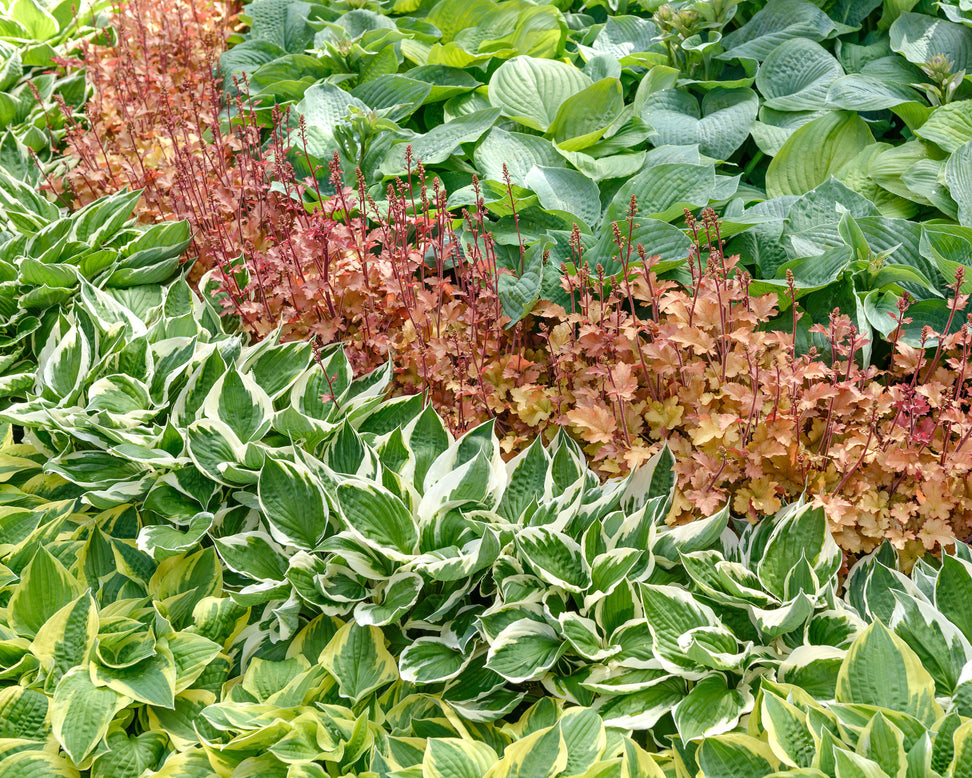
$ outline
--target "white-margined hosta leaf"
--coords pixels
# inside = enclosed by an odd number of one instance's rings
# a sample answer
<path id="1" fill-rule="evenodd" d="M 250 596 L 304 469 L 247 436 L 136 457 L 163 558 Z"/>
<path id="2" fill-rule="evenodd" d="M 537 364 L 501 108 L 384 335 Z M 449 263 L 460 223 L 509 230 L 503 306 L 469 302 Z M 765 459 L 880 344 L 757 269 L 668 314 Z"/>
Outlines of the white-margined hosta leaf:
<path id="1" fill-rule="evenodd" d="M 562 654 L 564 646 L 554 629 L 547 625 L 530 619 L 521 619 L 510 624 L 499 633 L 490 645 L 486 666 L 501 675 L 512 683 L 521 683 L 537 678 L 552 667 Z"/>
<path id="2" fill-rule="evenodd" d="M 213 385 L 201 409 L 205 416 L 211 419 L 218 419 L 227 424 L 243 443 L 261 439 L 270 428 L 273 412 L 273 406 L 269 396 L 249 375 L 228 369 Z"/>
<path id="3" fill-rule="evenodd" d="M 417 640 L 404 650 L 399 659 L 399 668 L 402 680 L 415 684 L 438 683 L 450 680 L 458 676 L 472 661 L 473 655 L 468 652 L 463 652 L 434 637 L 424 637 Z"/>
<path id="4" fill-rule="evenodd" d="M 301 464 L 268 458 L 259 474 L 258 489 L 260 507 L 272 537 L 280 543 L 306 549 L 314 549 L 327 530 L 329 512 L 322 486 L 314 474 Z"/>
<path id="5" fill-rule="evenodd" d="M 330 641 L 320 657 L 321 664 L 337 679 L 341 695 L 356 702 L 370 692 L 398 679 L 397 664 L 385 646 L 382 632 L 375 626 L 359 626 L 353 622 L 342 627 Z"/>

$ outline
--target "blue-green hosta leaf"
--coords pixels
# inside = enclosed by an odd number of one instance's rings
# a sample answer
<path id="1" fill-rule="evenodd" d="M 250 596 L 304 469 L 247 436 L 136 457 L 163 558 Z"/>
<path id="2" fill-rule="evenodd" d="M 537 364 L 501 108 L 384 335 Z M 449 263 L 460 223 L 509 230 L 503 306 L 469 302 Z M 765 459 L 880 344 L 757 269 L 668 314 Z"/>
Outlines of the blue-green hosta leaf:
<path id="1" fill-rule="evenodd" d="M 377 627 L 371 626 L 362 627 L 352 622 L 342 626 L 330 641 L 320 657 L 320 663 L 337 680 L 341 696 L 357 702 L 369 693 L 399 679 L 396 662 L 385 646 L 383 635 Z"/>
<path id="2" fill-rule="evenodd" d="M 504 62 L 494 73 L 489 83 L 489 99 L 492 105 L 502 109 L 503 114 L 532 129 L 546 132 L 554 121 L 561 105 L 570 97 L 591 85 L 591 79 L 576 67 L 556 60 L 537 59 L 529 56 L 518 56 Z"/>
<path id="3" fill-rule="evenodd" d="M 279 543 L 309 550 L 315 548 L 324 535 L 328 525 L 328 505 L 325 499 L 322 485 L 314 474 L 301 464 L 280 459 L 268 458 L 260 473 L 258 483 L 259 502 L 271 535 Z"/>
<path id="4" fill-rule="evenodd" d="M 415 552 L 418 539 L 418 532 L 412 514 L 402 501 L 391 492 L 377 484 L 355 479 L 348 479 L 337 487 L 337 497 L 345 523 L 352 534 L 380 552 L 400 561 L 409 560 Z"/>
<path id="5" fill-rule="evenodd" d="M 837 79 L 832 83 L 825 97 L 827 104 L 840 109 L 862 111 L 877 111 L 896 107 L 904 103 L 916 102 L 922 99 L 916 90 L 904 84 L 887 82 L 870 75 L 862 73 L 852 73 Z"/>
<path id="6" fill-rule="evenodd" d="M 387 175 L 397 175 L 406 172 L 406 163 L 405 158 L 407 147 L 411 146 L 414 159 L 422 161 L 426 166 L 444 162 L 458 150 L 461 144 L 478 141 L 493 125 L 500 114 L 499 108 L 491 108 L 465 115 L 434 127 L 423 135 L 398 143 L 390 149 L 382 164 L 382 170 Z"/>
<path id="7" fill-rule="evenodd" d="M 789 39 L 802 38 L 812 41 L 824 40 L 837 30 L 837 25 L 819 8 L 804 0 L 770 0 L 750 18 L 746 24 L 724 36 L 722 43 L 726 51 L 719 59 L 748 58 L 762 61 L 778 46 Z"/>
<path id="8" fill-rule="evenodd" d="M 77 667 L 69 671 L 58 683 L 53 695 L 50 714 L 53 734 L 67 755 L 76 763 L 81 763 L 91 754 L 107 733 L 109 725 L 115 714 L 129 702 L 127 698 L 109 688 L 95 687 L 87 668 Z"/>
<path id="9" fill-rule="evenodd" d="M 543 272 L 544 254 L 548 244 L 544 241 L 539 241 L 528 248 L 524 254 L 523 263 L 523 273 L 517 276 L 510 273 L 504 273 L 498 276 L 497 281 L 498 293 L 504 314 L 510 321 L 504 326 L 511 327 L 528 315 L 539 299 Z"/>
<path id="10" fill-rule="evenodd" d="M 879 621 L 875 621 L 852 644 L 842 665 L 837 679 L 836 702 L 879 706 L 910 715 L 930 726 L 943 713 L 935 699 L 935 686 L 933 678 L 922 666 L 919 658 L 900 637 L 891 632 Z"/>
<path id="11" fill-rule="evenodd" d="M 847 111 L 834 111 L 803 125 L 791 135 L 769 165 L 766 175 L 767 196 L 803 194 L 823 183 L 866 146 L 875 141 L 866 123 L 857 114 Z"/>
<path id="12" fill-rule="evenodd" d="M 693 209 L 708 203 L 716 187 L 716 177 L 714 167 L 674 163 L 647 167 L 638 174 L 624 183 L 612 200 L 605 212 L 602 229 L 609 228 L 613 221 L 623 221 L 627 213 L 632 195 L 636 197 L 639 215 L 667 221 L 681 215 L 686 207 Z"/>
<path id="13" fill-rule="evenodd" d="M 772 109 L 786 111 L 816 111 L 826 102 L 829 89 L 835 80 L 844 75 L 843 69 L 835 58 L 816 42 L 802 38 L 795 38 L 785 42 L 771 52 L 760 68 L 756 78 L 756 86 L 764 97 L 763 105 Z"/>
<path id="14" fill-rule="evenodd" d="M 366 104 L 333 84 L 319 83 L 310 87 L 305 91 L 303 99 L 296 105 L 296 111 L 306 119 L 306 143 L 308 153 L 318 158 L 328 158 L 336 146 L 333 133 L 335 129 L 350 112 L 353 107 L 365 112 L 369 110 Z"/>
<path id="15" fill-rule="evenodd" d="M 680 736 L 686 741 L 700 737 L 718 735 L 734 729 L 740 717 L 752 710 L 754 698 L 746 686 L 730 689 L 725 676 L 717 673 L 702 678 L 683 700 L 671 711 Z"/>
<path id="16" fill-rule="evenodd" d="M 578 218 L 586 225 L 595 225 L 599 222 L 601 213 L 600 192 L 596 183 L 582 173 L 559 166 L 551 167 L 533 166 L 522 180 L 522 185 L 534 191 L 545 209 L 566 212 Z"/>
<path id="17" fill-rule="evenodd" d="M 551 626 L 529 619 L 520 619 L 506 626 L 496 637 L 490 645 L 485 666 L 502 676 L 512 683 L 521 683 L 538 679 L 551 668 L 560 657 L 564 648 L 562 643 Z"/>
<path id="18" fill-rule="evenodd" d="M 469 651 L 464 652 L 448 645 L 440 639 L 432 637 L 421 637 L 404 649 L 399 659 L 399 668 L 402 680 L 410 683 L 419 684 L 439 683 L 456 678 L 472 662 L 473 654 Z"/>
<path id="19" fill-rule="evenodd" d="M 485 180 L 503 181 L 505 165 L 513 185 L 530 188 L 526 181 L 526 176 L 535 166 L 543 169 L 559 167 L 565 168 L 564 159 L 547 139 L 525 133 L 509 131 L 498 126 L 493 128 L 482 139 L 473 153 L 473 158 L 476 168 Z"/>
<path id="20" fill-rule="evenodd" d="M 892 49 L 901 54 L 909 61 L 922 66 L 935 55 L 944 55 L 949 58 L 953 71 L 966 70 L 972 65 L 972 31 L 965 26 L 924 14 L 907 12 L 900 15 L 891 26 L 889 31 Z"/>
<path id="21" fill-rule="evenodd" d="M 952 198 L 956 201 L 958 208 L 958 220 L 963 226 L 972 227 L 972 139 L 959 148 L 950 156 L 945 165 L 945 180 Z"/>
<path id="22" fill-rule="evenodd" d="M 694 96 L 680 90 L 664 90 L 649 97 L 640 115 L 652 127 L 651 141 L 655 146 L 697 144 L 702 153 L 720 160 L 728 159 L 745 141 L 756 118 L 759 105 L 757 94 L 750 89 L 726 89 L 718 87 L 705 93 L 700 107 Z"/>

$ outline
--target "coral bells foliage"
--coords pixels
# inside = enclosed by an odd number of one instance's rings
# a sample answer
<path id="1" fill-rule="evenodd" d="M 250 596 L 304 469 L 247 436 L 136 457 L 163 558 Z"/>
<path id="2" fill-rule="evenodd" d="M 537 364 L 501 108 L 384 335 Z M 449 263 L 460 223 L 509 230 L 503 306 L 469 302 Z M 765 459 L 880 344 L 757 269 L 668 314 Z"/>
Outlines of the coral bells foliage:
<path id="1" fill-rule="evenodd" d="M 136 212 L 141 221 L 149 223 L 167 219 L 189 219 L 195 234 L 192 255 L 199 259 L 199 272 L 239 254 L 249 242 L 260 244 L 266 232 L 261 223 L 270 189 L 271 164 L 260 149 L 259 132 L 245 127 L 228 131 L 220 119 L 224 106 L 220 81 L 213 76 L 230 27 L 234 22 L 226 3 L 203 0 L 180 0 L 171 4 L 135 0 L 115 6 L 112 22 L 118 34 L 112 46 L 83 45 L 83 59 L 93 96 L 85 107 L 86 121 L 80 123 L 69 116 L 66 155 L 72 163 L 69 172 L 53 186 L 67 195 L 75 209 L 123 187 L 144 190 Z"/>
<path id="2" fill-rule="evenodd" d="M 707 211 L 695 228 L 698 248 L 689 259 L 691 285 L 657 278 L 649 247 L 629 245 L 637 208 L 614 234 L 622 272 L 613 280 L 585 263 L 578 235 L 563 281 L 570 308 L 540 301 L 525 320 L 509 326 L 497 279 L 508 272 L 499 268 L 481 208 L 455 222 L 445 210 L 445 194 L 436 181 L 427 186 L 418 163 L 413 183 L 396 183 L 382 206 L 346 187 L 317 210 L 294 209 L 293 228 L 284 240 L 245 258 L 246 273 L 228 267 L 220 274 L 225 303 L 258 337 L 281 325 L 286 338 L 344 342 L 356 369 L 363 371 L 394 357 L 399 390 L 424 392 L 457 432 L 493 417 L 507 451 L 516 450 L 539 429 L 549 436 L 561 425 L 583 443 L 602 475 L 624 472 L 645 461 L 664 439 L 677 455 L 679 488 L 671 520 L 687 519 L 697 510 L 714 512 L 728 501 L 735 513 L 756 519 L 807 490 L 826 509 L 839 542 L 852 553 L 872 549 L 886 537 L 908 554 L 972 532 L 968 477 L 972 462 L 967 363 L 972 340 L 968 326 L 943 340 L 927 332 L 927 350 L 911 348 L 893 335 L 893 358 L 887 371 L 859 366 L 866 341 L 838 311 L 827 325 L 812 328 L 827 342 L 826 356 L 796 353 L 793 332 L 768 329 L 779 311 L 776 295 L 753 296 L 735 258 L 723 256 L 715 215 Z M 953 312 L 965 307 L 965 297 L 953 296 Z M 342 176 L 335 162 L 330 175 L 337 186 Z M 906 320 L 906 303 L 899 312 L 899 324 Z M 793 327 L 801 314 L 791 305 Z"/>

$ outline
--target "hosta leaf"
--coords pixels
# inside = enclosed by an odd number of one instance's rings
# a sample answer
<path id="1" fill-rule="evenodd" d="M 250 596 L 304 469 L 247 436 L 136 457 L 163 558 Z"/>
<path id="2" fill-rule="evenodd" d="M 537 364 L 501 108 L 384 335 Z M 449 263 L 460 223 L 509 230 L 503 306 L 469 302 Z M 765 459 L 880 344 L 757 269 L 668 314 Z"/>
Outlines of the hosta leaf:
<path id="1" fill-rule="evenodd" d="M 902 640 L 887 629 L 879 620 L 869 626 L 851 645 L 838 676 L 836 698 L 838 702 L 874 705 L 909 714 L 920 720 L 931 724 L 940 714 L 940 709 L 935 700 L 934 682 L 915 654 Z"/>
<path id="2" fill-rule="evenodd" d="M 745 141 L 756 118 L 759 105 L 757 94 L 748 88 L 730 89 L 717 87 L 706 92 L 700 107 L 694 96 L 679 90 L 665 90 L 649 97 L 641 115 L 652 129 L 651 140 L 657 146 L 664 145 L 697 144 L 702 153 L 720 160 L 728 159 Z"/>
<path id="3" fill-rule="evenodd" d="M 768 735 L 768 743 L 776 757 L 791 767 L 811 767 L 817 749 L 812 735 L 807 725 L 806 716 L 800 709 L 768 690 L 763 689 L 760 709 L 761 723 Z"/>
<path id="4" fill-rule="evenodd" d="M 95 686 L 86 668 L 71 669 L 58 683 L 51 704 L 51 725 L 55 737 L 69 757 L 76 763 L 82 763 L 105 736 L 110 723 L 116 712 L 129 701 L 111 689 Z"/>
<path id="5" fill-rule="evenodd" d="M 470 662 L 471 655 L 450 647 L 438 639 L 431 637 L 421 637 L 404 649 L 399 659 L 399 668 L 402 680 L 416 684 L 439 683 L 457 677 Z"/>
<path id="6" fill-rule="evenodd" d="M 847 111 L 834 111 L 803 125 L 792 134 L 769 165 L 766 175 L 767 195 L 772 196 L 803 194 L 823 183 L 866 146 L 874 140 L 865 122 L 857 114 Z"/>
<path id="7" fill-rule="evenodd" d="M 915 132 L 918 137 L 936 144 L 947 152 L 953 153 L 958 151 L 963 145 L 972 140 L 972 108 L 965 100 L 937 107 L 928 118 Z"/>
<path id="8" fill-rule="evenodd" d="M 258 482 L 258 491 L 260 507 L 266 519 L 271 536 L 280 543 L 309 550 L 315 548 L 328 527 L 328 508 L 321 483 L 309 469 L 295 462 L 268 458 L 261 471 Z"/>
<path id="9" fill-rule="evenodd" d="M 24 636 L 34 636 L 53 615 L 80 597 L 84 588 L 68 571 L 59 560 L 41 546 L 36 552 L 22 574 L 20 582 L 11 596 L 7 610 L 10 625 Z"/>
<path id="10" fill-rule="evenodd" d="M 412 514 L 402 501 L 391 492 L 376 484 L 351 479 L 338 485 L 337 494 L 342 514 L 350 531 L 370 545 L 393 558 L 404 560 L 414 554 L 418 538 L 418 533 Z"/>
<path id="11" fill-rule="evenodd" d="M 216 382 L 203 406 L 203 412 L 210 418 L 219 419 L 228 425 L 243 443 L 261 439 L 269 429 L 273 411 L 273 407 L 269 397 L 249 375 L 242 374 L 235 370 L 230 370 Z"/>
<path id="12" fill-rule="evenodd" d="M 486 667 L 501 675 L 512 683 L 521 683 L 536 679 L 552 667 L 562 653 L 562 643 L 552 628 L 531 619 L 523 619 L 514 622 L 503 629 L 491 644 L 487 656 Z"/>
<path id="13" fill-rule="evenodd" d="M 919 65 L 925 64 L 935 55 L 944 55 L 948 57 L 954 70 L 966 70 L 972 63 L 972 31 L 965 26 L 924 14 L 907 12 L 901 14 L 891 26 L 889 31 L 892 49 L 903 55 L 909 61 Z"/>
<path id="14" fill-rule="evenodd" d="M 704 776 L 737 776 L 741 778 L 761 778 L 768 775 L 779 765 L 778 759 L 764 742 L 742 733 L 734 733 L 704 739 L 696 755 Z"/>
<path id="15" fill-rule="evenodd" d="M 579 545 L 569 537 L 561 533 L 554 532 L 544 527 L 529 527 L 517 534 L 516 541 L 522 558 L 534 568 L 539 576 L 554 586 L 560 587 L 568 591 L 578 593 L 586 590 L 591 584 L 590 570 Z"/>
<path id="16" fill-rule="evenodd" d="M 590 78 L 574 66 L 555 60 L 538 59 L 527 56 L 518 56 L 504 62 L 494 73 L 489 84 L 489 99 L 493 106 L 500 107 L 505 115 L 532 129 L 546 132 L 554 121 L 561 105 L 570 97 L 592 85 Z"/>
<path id="17" fill-rule="evenodd" d="M 624 107 L 621 84 L 617 78 L 604 78 L 567 98 L 559 107 L 553 121 L 549 126 L 548 131 L 560 148 L 566 151 L 580 151 L 596 143 L 617 118 Z"/>
<path id="18" fill-rule="evenodd" d="M 422 761 L 422 775 L 428 778 L 481 778 L 497 760 L 497 754 L 487 744 L 470 740 L 455 738 L 430 738 Z"/>
<path id="19" fill-rule="evenodd" d="M 397 665 L 385 646 L 381 631 L 375 626 L 363 627 L 350 622 L 339 629 L 320 656 L 320 662 L 337 681 L 341 696 L 357 702 L 369 693 L 398 679 Z"/>
<path id="20" fill-rule="evenodd" d="M 733 729 L 741 716 L 752 708 L 753 699 L 747 688 L 741 686 L 735 689 L 728 688 L 726 677 L 718 673 L 701 679 L 684 699 L 675 706 L 672 713 L 680 736 L 686 741 L 694 738 L 720 734 Z"/>
<path id="21" fill-rule="evenodd" d="M 756 78 L 756 85 L 764 97 L 763 105 L 772 109 L 786 111 L 807 111 L 819 109 L 826 101 L 831 84 L 845 72 L 834 57 L 817 43 L 803 38 L 795 38 L 785 42 L 771 52 L 760 68 Z"/>
<path id="22" fill-rule="evenodd" d="M 423 585 L 421 576 L 411 573 L 399 573 L 388 581 L 383 591 L 380 604 L 370 603 L 360 603 L 354 608 L 355 619 L 359 624 L 381 626 L 399 621 L 417 602 Z"/>

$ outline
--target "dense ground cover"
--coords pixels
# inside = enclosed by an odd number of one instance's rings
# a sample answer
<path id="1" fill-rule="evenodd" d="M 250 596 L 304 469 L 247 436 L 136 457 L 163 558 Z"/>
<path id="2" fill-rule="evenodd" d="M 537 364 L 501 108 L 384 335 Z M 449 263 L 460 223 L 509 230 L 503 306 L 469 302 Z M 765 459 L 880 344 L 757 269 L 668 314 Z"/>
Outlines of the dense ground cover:
<path id="1" fill-rule="evenodd" d="M 346 776 L 479 778 L 565 776 L 961 776 L 972 770 L 970 493 L 965 167 L 962 6 L 813 6 L 797 2 L 641 7 L 399 2 L 389 7 L 256 0 L 240 18 L 216 2 L 69 7 L 14 0 L 2 16 L 4 133 L 0 153 L 0 776 Z"/>

